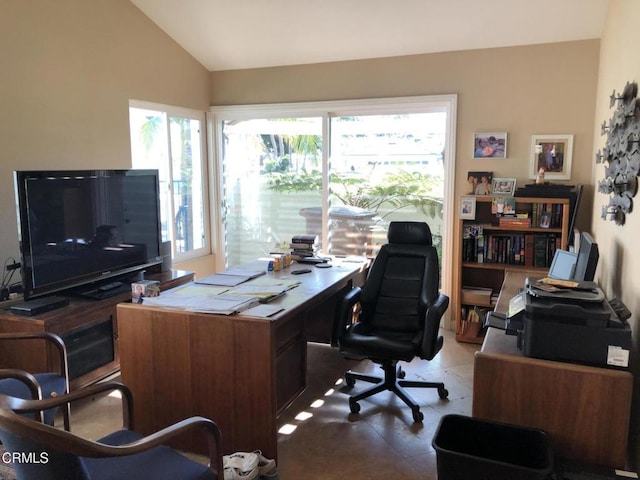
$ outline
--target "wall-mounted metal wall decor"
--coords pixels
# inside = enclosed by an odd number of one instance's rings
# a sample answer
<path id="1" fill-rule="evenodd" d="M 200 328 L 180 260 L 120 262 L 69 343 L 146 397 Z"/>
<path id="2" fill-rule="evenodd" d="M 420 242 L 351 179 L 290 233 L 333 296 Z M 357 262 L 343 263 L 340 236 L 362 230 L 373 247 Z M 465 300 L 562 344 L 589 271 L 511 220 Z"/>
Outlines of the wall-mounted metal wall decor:
<path id="1" fill-rule="evenodd" d="M 637 97 L 638 91 L 638 86 L 636 82 L 631 83 L 627 82 L 622 94 L 616 94 L 615 89 L 610 98 L 610 108 L 616 107 L 612 117 L 608 122 L 603 122 L 601 129 L 601 135 L 607 135 L 605 146 L 596 153 L 596 164 L 606 162 L 605 169 L 605 178 L 598 182 L 598 191 L 609 196 L 609 203 L 602 207 L 602 218 L 611 220 L 620 226 L 625 223 L 626 215 L 632 211 L 633 205 L 633 198 L 636 194 L 638 189 L 638 176 L 640 172 L 640 101 Z"/>

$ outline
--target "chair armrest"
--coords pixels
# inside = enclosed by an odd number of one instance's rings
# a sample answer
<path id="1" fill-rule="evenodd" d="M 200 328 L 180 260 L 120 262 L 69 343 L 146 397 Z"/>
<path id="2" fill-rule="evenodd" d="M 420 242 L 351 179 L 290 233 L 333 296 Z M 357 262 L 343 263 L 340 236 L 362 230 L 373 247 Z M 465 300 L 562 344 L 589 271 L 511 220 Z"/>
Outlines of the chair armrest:
<path id="1" fill-rule="evenodd" d="M 41 388 L 36 378 L 31 374 L 22 370 L 12 369 L 0 369 L 0 379 L 8 379 L 10 378 L 18 380 L 24 383 L 29 388 L 31 395 L 31 399 L 38 400 L 42 398 L 42 393 Z M 36 418 L 39 422 L 43 422 L 42 414 L 44 413 L 40 410 L 36 412 Z"/>
<path id="2" fill-rule="evenodd" d="M 355 287 L 348 292 L 336 305 L 335 314 L 331 338 L 331 346 L 335 348 L 339 346 L 339 340 L 346 329 L 352 323 L 353 315 L 353 307 L 360 301 L 361 289 L 360 287 Z"/>
<path id="3" fill-rule="evenodd" d="M 109 445 L 83 438 L 72 433 L 39 423 L 17 415 L 13 412 L 0 407 L 0 420 L 4 417 L 11 417 L 11 422 L 4 422 L 3 427 L 28 440 L 42 444 L 69 454 L 85 457 L 99 458 L 112 457 L 121 457 L 140 453 L 164 444 L 174 437 L 195 429 L 200 429 L 204 430 L 207 440 L 209 451 L 209 468 L 215 471 L 219 478 L 223 478 L 223 460 L 220 430 L 213 421 L 203 417 L 192 417 L 172 425 L 150 435 L 130 443 L 118 446 Z"/>
<path id="4" fill-rule="evenodd" d="M 435 356 L 439 349 L 438 346 L 438 331 L 440 326 L 440 322 L 449 305 L 449 297 L 443 294 L 439 294 L 436 300 L 428 309 L 425 316 L 425 321 L 424 334 L 421 347 L 422 356 L 421 357 L 429 360 Z"/>
<path id="5" fill-rule="evenodd" d="M 37 339 L 41 339 L 50 344 L 58 351 L 60 370 L 59 374 L 65 378 L 66 382 L 67 392 L 69 389 L 69 385 L 68 368 L 66 347 L 61 337 L 51 332 L 34 332 L 32 333 L 22 332 L 16 333 L 0 333 L 0 341 L 32 340 Z"/>
<path id="6" fill-rule="evenodd" d="M 117 390 L 121 392 L 123 405 L 123 427 L 126 429 L 134 430 L 133 406 L 133 395 L 130 389 L 123 384 L 118 382 L 110 381 L 112 382 L 104 382 L 89 386 L 66 394 L 40 400 L 28 400 L 5 396 L 0 399 L 0 408 L 9 409 L 18 413 L 29 413 L 60 406 L 104 392 Z"/>

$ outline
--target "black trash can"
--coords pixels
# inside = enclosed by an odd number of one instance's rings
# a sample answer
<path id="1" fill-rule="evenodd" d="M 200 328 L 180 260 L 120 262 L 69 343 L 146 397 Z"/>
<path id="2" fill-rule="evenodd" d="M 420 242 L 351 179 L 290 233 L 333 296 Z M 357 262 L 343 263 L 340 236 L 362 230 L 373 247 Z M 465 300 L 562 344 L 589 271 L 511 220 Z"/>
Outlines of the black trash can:
<path id="1" fill-rule="evenodd" d="M 536 429 L 478 419 L 461 415 L 443 415 L 433 439 L 432 444 L 436 452 L 438 480 L 465 480 L 473 478 L 475 480 L 542 480 L 549 479 L 553 469 L 553 455 L 549 438 L 545 432 Z"/>

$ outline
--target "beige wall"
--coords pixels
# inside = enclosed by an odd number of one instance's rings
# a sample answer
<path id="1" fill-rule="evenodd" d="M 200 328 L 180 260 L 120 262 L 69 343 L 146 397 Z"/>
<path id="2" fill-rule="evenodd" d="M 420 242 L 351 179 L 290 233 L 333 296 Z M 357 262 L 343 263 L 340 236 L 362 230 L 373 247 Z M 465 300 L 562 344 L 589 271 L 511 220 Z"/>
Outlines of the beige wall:
<path id="1" fill-rule="evenodd" d="M 0 4 L 0 142 L 0 204 L 0 259 L 18 255 L 12 172 L 17 169 L 129 168 L 131 163 L 128 112 L 129 98 L 208 110 L 210 79 L 207 71 L 127 0 L 3 0 Z"/>
<path id="2" fill-rule="evenodd" d="M 598 40 L 554 44 L 446 53 L 286 67 L 234 71 L 212 72 L 211 97 L 213 105 L 222 105 L 352 99 L 438 94 L 458 94 L 456 162 L 456 198 L 464 192 L 466 173 L 470 171 L 493 171 L 495 176 L 516 177 L 520 186 L 528 182 L 530 140 L 532 134 L 575 134 L 572 183 L 589 183 L 591 179 L 591 154 L 599 48 Z M 472 155 L 473 133 L 480 131 L 508 131 L 508 160 L 473 160 Z M 588 226 L 593 188 L 587 188 L 585 203 L 579 225 Z"/>
<path id="3" fill-rule="evenodd" d="M 620 297 L 633 314 L 630 321 L 634 335 L 634 350 L 632 366 L 635 379 L 634 400 L 632 411 L 632 456 L 636 465 L 640 465 L 640 445 L 639 436 L 640 406 L 638 401 L 640 390 L 638 379 L 640 372 L 637 359 L 638 343 L 640 336 L 640 324 L 638 320 L 640 312 L 640 257 L 638 253 L 638 240 L 640 236 L 640 212 L 637 207 L 638 197 L 635 198 L 636 207 L 627 218 L 624 226 L 618 226 L 609 220 L 605 221 L 600 218 L 601 207 L 608 202 L 608 197 L 600 193 L 596 193 L 593 209 L 592 229 L 599 246 L 600 257 L 597 277 L 609 297 Z M 635 0 L 617 0 L 610 2 L 608 16 L 601 45 L 599 77 L 594 125 L 594 152 L 603 147 L 605 142 L 605 137 L 601 137 L 599 125 L 610 118 L 614 110 L 609 108 L 609 97 L 612 91 L 621 92 L 627 82 L 640 82 L 640 58 L 637 52 L 637 46 L 640 42 L 640 33 L 634 21 L 640 17 L 640 3 Z M 594 167 L 593 183 L 604 179 L 604 165 Z M 612 401 L 615 401 L 615 392 L 612 392 Z"/>

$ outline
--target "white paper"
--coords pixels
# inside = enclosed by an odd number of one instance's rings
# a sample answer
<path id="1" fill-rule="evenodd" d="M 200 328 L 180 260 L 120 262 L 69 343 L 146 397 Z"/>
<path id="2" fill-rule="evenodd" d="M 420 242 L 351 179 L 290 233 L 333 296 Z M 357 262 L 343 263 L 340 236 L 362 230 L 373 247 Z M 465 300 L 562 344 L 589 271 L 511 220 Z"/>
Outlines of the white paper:
<path id="1" fill-rule="evenodd" d="M 248 309 L 243 312 L 242 311 L 242 315 L 252 316 L 265 318 L 269 318 L 282 311 L 284 311 L 284 308 L 278 305 L 261 304 L 254 307 Z"/>

